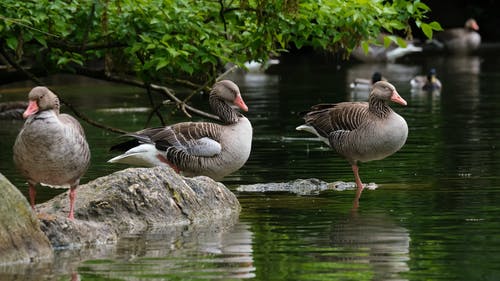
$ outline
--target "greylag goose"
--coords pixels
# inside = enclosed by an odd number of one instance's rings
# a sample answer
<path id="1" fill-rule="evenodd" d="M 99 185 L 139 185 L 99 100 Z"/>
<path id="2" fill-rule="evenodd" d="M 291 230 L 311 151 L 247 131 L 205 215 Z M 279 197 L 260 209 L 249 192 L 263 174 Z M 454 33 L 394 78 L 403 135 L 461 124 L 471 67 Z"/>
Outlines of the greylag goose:
<path id="1" fill-rule="evenodd" d="M 204 175 L 219 180 L 242 167 L 250 155 L 252 139 L 252 126 L 247 118 L 232 108 L 233 104 L 246 112 L 248 109 L 241 96 L 239 88 L 233 81 L 223 80 L 214 84 L 209 96 L 209 103 L 211 108 L 220 118 L 223 124 L 204 122 L 185 122 L 157 128 L 148 128 L 134 133 L 126 134 L 134 139 L 114 146 L 110 150 L 127 150 L 122 154 L 107 161 L 113 163 L 120 163 L 143 166 L 169 166 L 187 176 L 193 176 Z"/>
<path id="2" fill-rule="evenodd" d="M 34 87 L 29 94 L 29 104 L 23 116 L 26 120 L 24 125 L 17 137 L 13 149 L 13 157 L 15 164 L 28 182 L 31 208 L 35 209 L 36 184 L 48 185 L 54 187 L 69 187 L 70 208 L 68 218 L 74 219 L 74 205 L 77 187 L 81 178 L 88 168 L 90 161 L 90 150 L 83 129 L 77 120 L 68 114 L 59 114 L 60 106 L 58 97 L 46 87 Z"/>
<path id="3" fill-rule="evenodd" d="M 436 40 L 442 44 L 443 44 L 445 49 L 450 52 L 456 54 L 466 54 L 471 52 L 475 50 L 480 46 L 481 42 L 481 37 L 479 33 L 478 34 L 479 27 L 477 23 L 474 19 L 468 19 L 465 24 L 464 28 L 450 28 L 436 34 Z"/>
<path id="4" fill-rule="evenodd" d="M 442 85 L 440 81 L 436 76 L 436 70 L 433 68 L 431 68 L 426 76 L 424 75 L 420 75 L 416 76 L 410 80 L 410 84 L 412 88 L 412 90 L 421 90 L 429 92 L 433 92 L 435 91 L 439 92 L 442 88 Z"/>
<path id="5" fill-rule="evenodd" d="M 407 138 L 408 130 L 406 121 L 389 107 L 387 102 L 392 101 L 404 105 L 408 103 L 400 96 L 393 85 L 385 81 L 375 83 L 369 97 L 369 102 L 344 102 L 336 104 L 321 104 L 313 106 L 304 116 L 305 124 L 297 127 L 296 129 L 308 132 L 317 136 L 324 142 L 345 158 L 351 165 L 357 187 L 357 191 L 353 207 L 358 208 L 359 198 L 364 187 L 361 181 L 358 171 L 358 162 L 364 162 L 383 159 L 399 150 L 404 144 Z"/>

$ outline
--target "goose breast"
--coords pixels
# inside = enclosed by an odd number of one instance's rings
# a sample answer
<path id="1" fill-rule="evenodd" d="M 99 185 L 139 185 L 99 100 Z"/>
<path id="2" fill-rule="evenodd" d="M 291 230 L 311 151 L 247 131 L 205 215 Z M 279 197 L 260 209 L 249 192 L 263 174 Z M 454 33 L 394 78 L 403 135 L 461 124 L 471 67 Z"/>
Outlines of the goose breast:
<path id="1" fill-rule="evenodd" d="M 46 185 L 66 187 L 80 178 L 85 172 L 89 164 L 90 156 L 89 148 L 84 136 L 81 127 L 73 117 L 65 114 L 56 115 L 55 111 L 43 111 L 36 115 L 29 117 L 18 137 L 14 146 L 14 161 L 24 175 L 29 179 Z"/>

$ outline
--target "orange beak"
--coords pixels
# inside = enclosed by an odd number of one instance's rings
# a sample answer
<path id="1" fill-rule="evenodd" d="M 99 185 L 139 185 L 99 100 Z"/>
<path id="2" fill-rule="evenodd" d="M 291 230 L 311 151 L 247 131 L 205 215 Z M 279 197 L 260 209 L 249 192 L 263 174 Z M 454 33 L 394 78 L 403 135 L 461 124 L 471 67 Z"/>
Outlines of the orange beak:
<path id="1" fill-rule="evenodd" d="M 24 119 L 28 118 L 29 116 L 34 114 L 38 112 L 39 110 L 39 108 L 36 101 L 29 101 L 29 103 L 27 109 L 24 111 L 23 116 Z"/>
<path id="2" fill-rule="evenodd" d="M 234 102 L 234 104 L 240 108 L 242 110 L 246 112 L 248 111 L 248 107 L 247 106 L 243 100 L 241 96 L 241 95 L 238 94 L 235 99 Z"/>
<path id="3" fill-rule="evenodd" d="M 392 95 L 391 97 L 391 101 L 392 101 L 399 104 L 406 106 L 407 104 L 407 103 L 399 94 L 396 90 L 394 90 Z"/>

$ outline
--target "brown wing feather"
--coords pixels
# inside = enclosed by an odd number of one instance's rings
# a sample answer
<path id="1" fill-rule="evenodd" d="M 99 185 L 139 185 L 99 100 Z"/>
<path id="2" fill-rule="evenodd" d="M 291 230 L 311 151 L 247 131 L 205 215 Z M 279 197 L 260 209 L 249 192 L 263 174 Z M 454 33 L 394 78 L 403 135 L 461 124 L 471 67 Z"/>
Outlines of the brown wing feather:
<path id="1" fill-rule="evenodd" d="M 345 102 L 327 106 L 324 104 L 311 107 L 312 111 L 308 112 L 304 117 L 305 123 L 313 127 L 324 137 L 328 137 L 330 133 L 339 130 L 345 130 L 350 131 L 359 127 L 361 123 L 365 120 L 368 114 L 368 103 L 364 102 Z"/>
<path id="2" fill-rule="evenodd" d="M 156 133 L 152 138 L 153 141 L 164 139 L 168 140 L 176 136 L 186 139 L 199 139 L 204 137 L 208 137 L 219 142 L 222 129 L 222 126 L 218 124 L 205 122 L 183 122 L 168 127 Z"/>

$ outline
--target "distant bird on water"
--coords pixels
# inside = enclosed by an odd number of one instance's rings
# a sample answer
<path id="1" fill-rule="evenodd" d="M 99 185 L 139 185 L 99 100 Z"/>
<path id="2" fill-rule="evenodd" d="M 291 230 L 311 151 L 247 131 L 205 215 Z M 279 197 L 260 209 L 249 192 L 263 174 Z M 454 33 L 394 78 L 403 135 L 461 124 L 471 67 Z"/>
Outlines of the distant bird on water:
<path id="1" fill-rule="evenodd" d="M 68 218 L 74 219 L 74 207 L 76 192 L 80 179 L 86 171 L 90 162 L 90 151 L 83 129 L 77 120 L 67 114 L 60 114 L 60 105 L 58 97 L 46 87 L 34 87 L 29 94 L 29 104 L 23 115 L 26 120 L 24 125 L 17 137 L 13 149 L 13 156 L 15 164 L 22 174 L 28 180 L 31 209 L 35 210 L 36 183 L 53 187 L 69 187 L 70 208 Z"/>
<path id="2" fill-rule="evenodd" d="M 440 80 L 436 77 L 436 72 L 435 68 L 431 68 L 428 72 L 428 74 L 426 75 L 418 75 L 416 76 L 410 80 L 410 84 L 412 88 L 412 90 L 421 90 L 429 92 L 439 91 L 442 89 L 442 85 Z"/>
<path id="3" fill-rule="evenodd" d="M 383 75 L 379 72 L 377 71 L 372 74 L 372 75 L 370 79 L 364 78 L 355 78 L 355 80 L 350 84 L 350 88 L 354 90 L 365 91 L 363 90 L 370 91 L 373 85 L 377 82 L 382 80 L 386 81 L 387 80 L 381 76 Z"/>
<path id="4" fill-rule="evenodd" d="M 404 105 L 408 104 L 398 93 L 393 85 L 385 81 L 375 83 L 369 97 L 369 102 L 343 102 L 336 104 L 321 104 L 313 106 L 304 116 L 305 124 L 297 127 L 296 129 L 312 133 L 345 158 L 351 165 L 357 187 L 357 191 L 354 203 L 354 208 L 358 207 L 360 195 L 364 187 L 361 181 L 358 171 L 358 162 L 365 162 L 375 160 L 379 160 L 391 155 L 403 147 L 406 141 L 408 132 L 408 127 L 406 121 L 386 104 L 390 101 Z"/>

